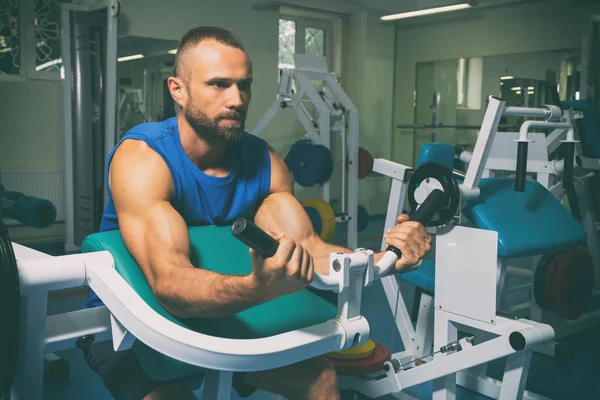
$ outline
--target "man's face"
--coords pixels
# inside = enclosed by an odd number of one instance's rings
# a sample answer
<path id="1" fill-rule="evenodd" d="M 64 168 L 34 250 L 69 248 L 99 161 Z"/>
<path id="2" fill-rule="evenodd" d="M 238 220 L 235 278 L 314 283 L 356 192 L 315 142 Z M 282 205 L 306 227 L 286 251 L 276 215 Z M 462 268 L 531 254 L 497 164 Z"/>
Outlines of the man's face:
<path id="1" fill-rule="evenodd" d="M 190 53 L 191 71 L 189 78 L 187 102 L 183 108 L 184 116 L 199 136 L 210 140 L 218 138 L 230 141 L 238 140 L 243 132 L 251 94 L 252 74 L 250 60 L 246 53 L 239 49 L 226 46 L 214 40 L 206 40 L 199 43 Z"/>

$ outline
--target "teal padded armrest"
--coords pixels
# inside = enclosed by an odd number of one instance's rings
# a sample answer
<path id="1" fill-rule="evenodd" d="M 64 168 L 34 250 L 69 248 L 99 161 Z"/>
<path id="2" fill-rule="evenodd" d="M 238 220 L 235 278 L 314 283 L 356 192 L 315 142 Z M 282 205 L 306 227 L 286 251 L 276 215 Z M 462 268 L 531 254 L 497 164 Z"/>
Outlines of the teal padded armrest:
<path id="1" fill-rule="evenodd" d="M 423 259 L 421 266 L 413 271 L 402 274 L 400 276 L 401 279 L 422 289 L 426 292 L 431 293 L 435 293 L 435 259 Z"/>
<path id="2" fill-rule="evenodd" d="M 215 318 L 178 319 L 163 308 L 154 295 L 141 270 L 126 248 L 118 230 L 90 234 L 82 244 L 82 252 L 90 252 L 106 250 L 112 254 L 117 272 L 123 277 L 148 305 L 165 318 L 184 327 L 212 336 L 237 339 L 250 339 L 267 337 L 325 322 L 337 316 L 337 304 L 329 293 L 321 293 L 306 289 L 247 309 L 229 317 Z M 196 267 L 224 274 L 246 275 L 252 271 L 252 267 L 247 246 L 232 236 L 230 227 L 205 226 L 189 228 L 192 264 Z M 200 372 L 200 369 L 169 358 L 135 341 L 134 350 L 145 372 L 154 380 L 165 381 Z"/>
<path id="3" fill-rule="evenodd" d="M 522 193 L 514 191 L 514 178 L 487 178 L 480 181 L 480 197 L 465 209 L 466 216 L 479 228 L 498 232 L 498 255 L 505 258 L 522 257 L 543 254 L 547 252 L 560 252 L 585 243 L 586 235 L 581 225 L 551 193 L 539 183 L 533 180 L 527 180 L 525 189 Z"/>

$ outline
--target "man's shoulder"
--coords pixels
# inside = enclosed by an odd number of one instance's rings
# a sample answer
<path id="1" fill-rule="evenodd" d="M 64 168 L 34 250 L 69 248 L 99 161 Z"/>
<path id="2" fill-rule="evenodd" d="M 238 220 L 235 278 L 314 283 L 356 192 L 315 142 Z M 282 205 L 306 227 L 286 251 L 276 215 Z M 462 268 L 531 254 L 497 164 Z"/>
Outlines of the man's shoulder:
<path id="1" fill-rule="evenodd" d="M 125 137 L 134 136 L 143 136 L 151 138 L 157 138 L 172 133 L 176 125 L 176 121 L 174 117 L 161 121 L 155 122 L 145 122 L 137 125 L 133 127 L 124 135 Z"/>

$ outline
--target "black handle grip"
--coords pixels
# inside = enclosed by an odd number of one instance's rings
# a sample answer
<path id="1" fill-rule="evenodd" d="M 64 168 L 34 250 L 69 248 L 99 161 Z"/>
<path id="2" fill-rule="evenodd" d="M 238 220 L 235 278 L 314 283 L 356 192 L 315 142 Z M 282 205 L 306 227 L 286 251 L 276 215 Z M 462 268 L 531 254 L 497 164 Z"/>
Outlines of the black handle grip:
<path id="1" fill-rule="evenodd" d="M 528 146 L 528 142 L 518 142 L 517 161 L 516 169 L 515 186 L 515 191 L 523 192 L 525 188 L 526 176 L 527 168 Z"/>
<path id="2" fill-rule="evenodd" d="M 573 168 L 575 147 L 575 143 L 571 142 L 566 142 L 568 143 L 564 143 L 565 149 L 564 165 L 563 174 L 563 180 L 562 184 L 564 189 L 571 189 L 573 186 Z"/>
<path id="3" fill-rule="evenodd" d="M 232 226 L 232 235 L 247 245 L 255 250 L 265 258 L 272 257 L 276 252 L 280 243 L 265 232 L 251 221 L 243 217 L 236 220 Z"/>
<path id="4" fill-rule="evenodd" d="M 425 225 L 434 217 L 436 213 L 448 200 L 447 194 L 438 189 L 434 189 L 428 196 L 414 214 L 412 220 Z M 399 260 L 402 256 L 401 250 L 393 246 L 388 246 L 386 250 L 394 252 L 398 257 Z"/>

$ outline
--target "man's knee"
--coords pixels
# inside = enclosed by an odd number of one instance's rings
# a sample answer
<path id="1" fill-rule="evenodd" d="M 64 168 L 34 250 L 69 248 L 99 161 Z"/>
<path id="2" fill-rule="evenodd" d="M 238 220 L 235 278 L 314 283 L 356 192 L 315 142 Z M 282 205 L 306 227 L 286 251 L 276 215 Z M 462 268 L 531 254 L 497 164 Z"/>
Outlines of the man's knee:
<path id="1" fill-rule="evenodd" d="M 314 362 L 315 371 L 318 371 L 315 382 L 311 389 L 311 394 L 310 392 L 308 398 L 337 399 L 338 397 L 337 375 L 333 365 L 326 357 L 320 357 L 310 360 Z"/>
<path id="2" fill-rule="evenodd" d="M 326 358 L 322 356 L 272 370 L 251 373 L 245 374 L 245 382 L 254 387 L 280 394 L 290 399 L 335 400 L 339 398 L 337 386 L 337 376 L 334 368 L 331 362 Z"/>

